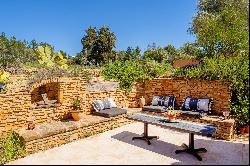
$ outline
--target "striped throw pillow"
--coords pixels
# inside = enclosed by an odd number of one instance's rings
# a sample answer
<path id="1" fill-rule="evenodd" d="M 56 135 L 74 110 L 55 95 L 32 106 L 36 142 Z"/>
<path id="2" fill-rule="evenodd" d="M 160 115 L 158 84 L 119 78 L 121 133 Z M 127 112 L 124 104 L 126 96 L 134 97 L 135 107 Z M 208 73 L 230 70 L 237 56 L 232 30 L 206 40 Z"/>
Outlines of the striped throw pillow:
<path id="1" fill-rule="evenodd" d="M 93 106 L 96 112 L 97 111 L 98 112 L 104 109 L 105 108 L 102 100 L 94 100 L 92 103 Z"/>

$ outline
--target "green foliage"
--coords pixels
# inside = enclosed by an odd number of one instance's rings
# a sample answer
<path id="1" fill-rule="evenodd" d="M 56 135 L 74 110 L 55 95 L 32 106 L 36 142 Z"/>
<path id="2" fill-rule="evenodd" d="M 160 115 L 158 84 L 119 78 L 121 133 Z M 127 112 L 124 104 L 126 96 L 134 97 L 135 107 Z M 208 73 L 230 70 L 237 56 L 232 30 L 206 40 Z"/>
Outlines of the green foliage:
<path id="1" fill-rule="evenodd" d="M 37 61 L 33 48 L 31 48 L 32 46 L 32 44 L 30 44 L 26 41 L 22 41 L 18 40 L 14 37 L 12 37 L 8 39 L 4 33 L 3 32 L 0 36 L 0 66 L 5 68 L 12 67 L 18 67 L 22 64 L 24 64 L 27 62 L 33 61 Z M 33 43 L 34 45 L 35 41 L 33 41 Z"/>
<path id="2" fill-rule="evenodd" d="M 80 107 L 81 102 L 78 98 L 74 100 L 72 105 L 74 109 L 79 109 Z"/>
<path id="3" fill-rule="evenodd" d="M 83 47 L 82 53 L 83 52 L 84 53 L 83 56 L 86 56 L 89 63 L 90 64 L 98 65 L 99 64 L 103 64 L 114 60 L 114 55 L 116 55 L 112 53 L 112 49 L 115 47 L 116 37 L 114 33 L 110 31 L 109 27 L 103 26 L 98 30 L 94 27 L 95 28 L 89 27 L 86 31 L 85 30 L 86 34 L 81 40 Z M 80 59 L 82 58 L 78 58 L 78 60 Z"/>
<path id="4" fill-rule="evenodd" d="M 194 56 L 189 55 L 182 51 L 180 51 L 178 50 L 175 54 L 172 59 L 173 61 L 176 60 L 186 59 L 195 58 Z"/>
<path id="5" fill-rule="evenodd" d="M 67 71 L 68 71 L 68 76 L 73 77 L 80 77 L 84 78 L 88 81 L 90 81 L 93 77 L 92 73 L 84 67 L 83 67 L 79 65 L 73 65 L 69 67 Z"/>
<path id="6" fill-rule="evenodd" d="M 78 53 L 72 58 L 72 63 L 70 64 L 77 65 L 87 65 L 87 56 L 84 56 L 86 55 L 82 52 Z"/>
<path id="7" fill-rule="evenodd" d="M 204 53 L 202 51 L 198 46 L 197 43 L 190 43 L 189 42 L 185 43 L 180 49 L 175 50 L 175 53 L 173 55 L 172 60 L 188 59 L 192 58 L 191 59 L 195 58 L 193 59 L 200 59 L 204 57 Z"/>
<path id="8" fill-rule="evenodd" d="M 26 154 L 25 149 L 24 143 L 23 142 L 23 138 L 19 136 L 19 134 L 14 131 L 13 130 L 5 140 L 4 139 L 3 146 L 3 151 L 4 155 L 3 156 L 6 161 L 13 160 L 11 159 L 16 159 L 25 155 Z"/>
<path id="9" fill-rule="evenodd" d="M 177 50 L 176 49 L 173 45 L 169 44 L 165 47 L 164 48 L 164 49 L 166 52 L 168 56 L 168 59 L 171 63 L 173 61 L 173 57 L 176 53 Z"/>
<path id="10" fill-rule="evenodd" d="M 186 69 L 176 69 L 174 73 L 177 76 L 184 76 L 190 78 L 194 78 L 210 80 L 224 80 L 231 83 L 231 89 L 232 95 L 231 108 L 232 114 L 236 115 L 238 122 L 240 125 L 248 123 L 249 115 L 248 116 L 249 102 L 249 66 L 248 55 L 242 53 L 237 56 L 231 57 L 227 57 L 222 55 L 217 57 L 211 58 L 205 58 L 204 63 L 202 67 Z"/>
<path id="11" fill-rule="evenodd" d="M 125 55 L 123 59 L 122 60 L 137 59 L 141 57 L 141 51 L 139 47 L 137 46 L 134 50 L 132 47 L 128 47 L 125 53 Z"/>
<path id="12" fill-rule="evenodd" d="M 166 71 L 170 71 L 171 69 L 171 65 L 162 63 L 162 64 L 158 63 L 154 61 L 148 61 L 140 59 L 130 59 L 132 60 L 120 61 L 116 61 L 113 63 L 108 64 L 104 66 L 101 72 L 105 79 L 111 80 L 112 79 L 119 81 L 119 84 L 120 88 L 125 90 L 128 92 L 130 91 L 132 86 L 135 81 L 143 81 L 158 77 L 166 73 Z"/>
<path id="13" fill-rule="evenodd" d="M 57 65 L 61 66 L 62 68 L 66 68 L 69 66 L 66 64 L 67 62 L 66 58 L 65 60 L 61 51 L 60 51 L 56 53 L 54 53 L 52 48 L 51 47 L 46 45 L 47 46 L 38 46 L 36 50 L 35 51 L 38 57 L 38 62 L 42 65 L 44 65 L 48 67 L 53 67 L 51 66 Z"/>
<path id="14" fill-rule="evenodd" d="M 197 13 L 193 20 L 190 30 L 191 33 L 197 35 L 197 42 L 199 46 L 203 48 L 207 56 L 217 56 L 222 54 L 226 56 L 232 56 L 242 51 L 248 52 L 249 48 L 249 14 L 249 7 L 248 9 L 249 1 L 247 0 L 199 0 Z"/>
<path id="15" fill-rule="evenodd" d="M 144 57 L 145 59 L 154 60 L 158 62 L 159 63 L 164 62 L 164 63 L 168 62 L 168 55 L 167 51 L 162 48 L 155 48 L 151 49 L 147 49 L 144 53 Z"/>
<path id="16" fill-rule="evenodd" d="M 240 127 L 244 127 L 248 125 L 249 125 L 249 96 L 243 96 L 239 95 L 238 98 L 238 102 L 234 102 L 232 105 L 232 113 L 234 114 L 237 121 L 237 126 Z"/>

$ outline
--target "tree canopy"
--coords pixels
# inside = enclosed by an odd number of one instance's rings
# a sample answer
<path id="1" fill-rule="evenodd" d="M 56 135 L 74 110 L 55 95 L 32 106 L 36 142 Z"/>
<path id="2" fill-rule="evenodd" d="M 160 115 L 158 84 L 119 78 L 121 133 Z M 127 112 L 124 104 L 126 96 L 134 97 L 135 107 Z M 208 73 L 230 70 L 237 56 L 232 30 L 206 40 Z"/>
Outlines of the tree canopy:
<path id="1" fill-rule="evenodd" d="M 81 42 L 83 46 L 82 52 L 84 53 L 87 58 L 87 61 L 95 65 L 100 64 L 104 62 L 112 61 L 114 57 L 114 56 L 112 53 L 112 49 L 115 48 L 116 37 L 114 33 L 110 31 L 109 27 L 105 26 L 102 26 L 98 31 L 96 27 L 90 27 L 85 31 L 86 33 L 82 39 L 81 38 Z"/>
<path id="2" fill-rule="evenodd" d="M 248 9 L 249 1 L 247 0 L 198 0 L 198 10 L 192 22 L 192 26 L 189 30 L 190 33 L 196 35 L 198 45 L 204 49 L 205 55 L 209 57 L 221 55 L 231 56 L 243 51 L 248 52 L 249 46 L 249 7 Z"/>

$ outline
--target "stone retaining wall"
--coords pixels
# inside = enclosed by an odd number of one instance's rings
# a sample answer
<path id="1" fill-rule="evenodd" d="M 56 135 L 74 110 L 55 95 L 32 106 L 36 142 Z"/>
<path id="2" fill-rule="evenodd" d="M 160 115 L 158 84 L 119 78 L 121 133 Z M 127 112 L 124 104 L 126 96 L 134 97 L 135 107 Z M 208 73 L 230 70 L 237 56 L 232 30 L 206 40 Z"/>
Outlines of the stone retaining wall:
<path id="1" fill-rule="evenodd" d="M 16 86 L 12 88 L 10 93 L 0 94 L 0 133 L 7 132 L 20 128 L 27 127 L 27 124 L 32 121 L 37 124 L 40 124 L 45 122 L 49 122 L 53 120 L 60 120 L 68 111 L 71 107 L 74 100 L 78 97 L 84 99 L 86 95 L 85 90 L 86 81 L 80 78 L 53 78 L 55 79 L 44 80 L 35 83 L 31 85 L 25 84 L 25 86 Z M 46 86 L 48 90 L 52 90 L 48 85 L 55 85 L 56 83 L 58 92 L 56 96 L 61 107 L 37 108 L 33 105 L 32 100 L 37 100 L 41 97 L 39 93 L 37 93 L 37 88 L 42 86 Z"/>
<path id="2" fill-rule="evenodd" d="M 137 83 L 134 84 L 131 92 L 127 94 L 122 90 L 118 89 L 111 91 L 90 91 L 86 90 L 87 84 L 86 80 L 77 77 L 65 78 L 65 77 L 39 81 L 32 84 L 31 85 L 25 77 L 24 75 L 13 77 L 13 85 L 10 85 L 11 88 L 9 92 L 5 94 L 0 94 L 0 133 L 9 132 L 9 131 L 27 127 L 28 123 L 32 121 L 36 124 L 50 123 L 52 121 L 59 121 L 66 118 L 69 118 L 70 114 L 69 113 L 72 108 L 73 101 L 78 98 L 82 100 L 80 112 L 87 115 L 91 114 L 92 110 L 91 102 L 96 99 L 102 99 L 110 97 L 113 97 L 118 107 L 129 107 L 134 108 L 139 107 L 139 101 L 142 95 L 146 100 L 147 105 L 151 104 L 152 97 L 155 95 L 175 95 L 177 100 L 177 107 L 181 106 L 184 98 L 188 96 L 191 97 L 196 97 L 200 98 L 209 97 L 213 98 L 214 103 L 212 107 L 214 113 L 221 114 L 224 110 L 228 111 L 230 104 L 230 96 L 228 84 L 220 81 L 192 80 L 177 78 L 173 78 L 155 79 L 150 81 L 146 81 L 145 84 Z M 41 108 L 36 108 L 31 101 L 42 100 L 38 90 L 40 86 L 45 86 L 49 94 L 49 99 L 57 98 L 58 100 L 59 106 L 55 107 Z M 53 91 L 54 95 L 50 95 L 49 91 Z"/>
<path id="3" fill-rule="evenodd" d="M 230 102 L 231 96 L 228 83 L 216 80 L 217 81 L 199 80 L 190 80 L 182 78 L 164 78 L 160 79 L 155 79 L 150 81 L 146 81 L 144 90 L 145 90 L 144 95 L 147 105 L 150 105 L 153 97 L 155 95 L 161 95 L 165 96 L 170 95 L 174 95 L 176 98 L 176 102 L 178 110 L 181 106 L 185 97 L 200 98 L 212 98 L 213 100 L 212 109 L 212 113 L 217 114 L 222 114 L 222 111 L 229 111 L 230 109 Z"/>

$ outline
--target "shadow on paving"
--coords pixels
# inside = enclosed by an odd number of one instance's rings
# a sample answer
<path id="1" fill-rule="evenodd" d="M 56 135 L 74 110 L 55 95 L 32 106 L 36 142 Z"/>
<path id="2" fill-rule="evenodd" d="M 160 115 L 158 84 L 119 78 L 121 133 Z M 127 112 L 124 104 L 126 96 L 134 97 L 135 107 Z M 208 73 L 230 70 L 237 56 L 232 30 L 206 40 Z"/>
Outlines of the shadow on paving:
<path id="1" fill-rule="evenodd" d="M 158 139 L 151 140 L 151 145 L 148 145 L 146 141 L 140 140 L 132 140 L 132 137 L 142 136 L 128 131 L 124 131 L 112 136 L 111 138 L 127 143 L 158 154 L 178 160 L 180 162 L 171 163 L 174 165 L 190 165 L 194 164 L 196 165 L 203 164 L 201 165 L 212 164 L 219 164 L 223 165 L 226 164 L 233 165 L 231 164 L 240 165 L 249 165 L 249 144 L 238 143 L 222 140 L 218 140 L 210 139 L 212 140 L 195 139 L 195 148 L 201 148 L 203 147 L 207 149 L 207 153 L 199 153 L 203 160 L 199 161 L 193 156 L 187 153 L 175 154 L 175 150 L 183 149 L 183 147 L 170 143 L 162 141 Z M 186 141 L 187 143 L 189 138 L 187 133 Z"/>

